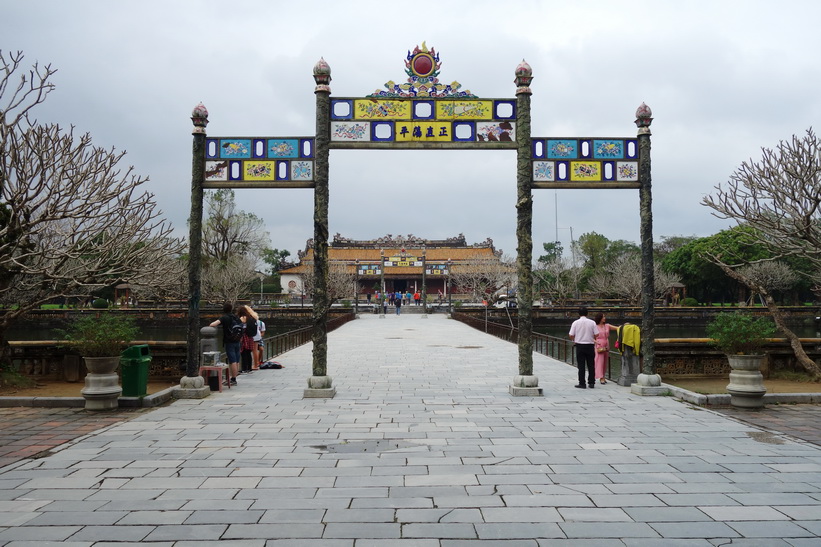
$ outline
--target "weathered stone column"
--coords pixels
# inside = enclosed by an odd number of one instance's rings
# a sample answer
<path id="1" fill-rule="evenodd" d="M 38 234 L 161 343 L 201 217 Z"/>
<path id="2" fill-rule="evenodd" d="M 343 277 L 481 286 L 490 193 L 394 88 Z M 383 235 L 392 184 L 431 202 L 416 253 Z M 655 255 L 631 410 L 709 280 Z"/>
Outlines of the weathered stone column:
<path id="1" fill-rule="evenodd" d="M 651 109 L 643 102 L 636 112 L 636 124 L 638 128 L 640 203 L 640 219 L 642 292 L 641 299 L 642 316 L 641 339 L 641 351 L 643 360 L 642 373 L 638 375 L 637 382 L 631 386 L 631 392 L 642 395 L 660 395 L 667 391 L 661 387 L 661 377 L 655 373 L 654 358 L 654 300 L 655 296 L 652 225 L 651 159 L 650 126 L 653 120 Z"/>
<path id="2" fill-rule="evenodd" d="M 531 68 L 524 60 L 516 67 L 515 74 L 517 105 L 516 139 L 517 143 L 517 263 L 518 285 L 517 292 L 519 368 L 518 372 L 509 388 L 510 395 L 519 396 L 542 396 L 542 388 L 538 387 L 538 377 L 533 375 L 532 338 L 532 309 L 533 293 L 532 270 L 532 190 L 530 97 L 532 93 L 529 86 L 533 78 Z"/>
<path id="3" fill-rule="evenodd" d="M 199 307 L 201 296 L 202 219 L 203 215 L 203 184 L 205 169 L 205 151 L 206 127 L 208 123 L 208 111 L 201 102 L 194 108 L 191 118 L 193 125 L 191 200 L 191 208 L 189 222 L 188 300 L 187 344 L 186 361 L 186 376 L 180 380 L 180 390 L 174 395 L 178 398 L 200 398 L 204 396 L 201 390 L 207 390 L 199 373 L 200 358 L 199 327 L 200 318 Z"/>
<path id="4" fill-rule="evenodd" d="M 327 375 L 327 321 L 329 309 L 329 301 L 327 289 L 328 281 L 328 247 L 329 223 L 328 218 L 329 194 L 330 93 L 331 69 L 323 57 L 314 67 L 313 72 L 315 82 L 316 110 L 315 174 L 314 207 L 314 283 L 312 299 L 313 349 L 312 376 L 308 378 L 308 387 L 304 392 L 304 397 L 330 398 L 335 395 L 331 377 Z"/>

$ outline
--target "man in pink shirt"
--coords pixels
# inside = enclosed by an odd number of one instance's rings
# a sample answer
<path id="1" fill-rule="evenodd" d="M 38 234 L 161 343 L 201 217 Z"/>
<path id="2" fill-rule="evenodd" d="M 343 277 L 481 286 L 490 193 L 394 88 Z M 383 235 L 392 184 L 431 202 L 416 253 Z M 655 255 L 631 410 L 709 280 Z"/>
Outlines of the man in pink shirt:
<path id="1" fill-rule="evenodd" d="M 574 343 L 576 350 L 579 383 L 574 387 L 585 389 L 585 368 L 587 372 L 588 379 L 587 384 L 591 389 L 595 387 L 595 372 L 594 368 L 595 358 L 595 351 L 594 347 L 597 330 L 596 323 L 587 317 L 588 311 L 587 307 L 583 306 L 579 310 L 579 318 L 572 323 L 569 333 L 569 337 Z"/>

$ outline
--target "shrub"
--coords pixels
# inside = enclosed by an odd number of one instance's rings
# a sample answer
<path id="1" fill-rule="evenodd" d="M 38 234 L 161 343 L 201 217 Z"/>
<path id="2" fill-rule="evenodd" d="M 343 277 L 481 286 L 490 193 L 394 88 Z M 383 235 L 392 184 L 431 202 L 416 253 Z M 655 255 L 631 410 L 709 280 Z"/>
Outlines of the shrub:
<path id="1" fill-rule="evenodd" d="M 131 317 L 105 312 L 98 315 L 86 315 L 75 319 L 63 333 L 66 346 L 73 348 L 83 357 L 111 357 L 118 356 L 125 346 L 138 336 L 139 330 Z"/>
<path id="2" fill-rule="evenodd" d="M 106 309 L 110 306 L 107 300 L 102 298 L 96 298 L 92 303 L 92 308 L 97 309 Z"/>
<path id="3" fill-rule="evenodd" d="M 773 336 L 777 331 L 775 327 L 767 317 L 754 318 L 750 314 L 742 312 L 724 312 L 718 314 L 712 322 L 707 325 L 706 330 L 708 336 L 713 339 L 713 343 L 719 350 L 731 355 L 742 354 L 746 355 L 757 354 L 769 338 Z"/>
<path id="4" fill-rule="evenodd" d="M 699 305 L 698 300 L 692 297 L 687 297 L 682 300 L 681 305 L 685 307 L 694 307 Z"/>

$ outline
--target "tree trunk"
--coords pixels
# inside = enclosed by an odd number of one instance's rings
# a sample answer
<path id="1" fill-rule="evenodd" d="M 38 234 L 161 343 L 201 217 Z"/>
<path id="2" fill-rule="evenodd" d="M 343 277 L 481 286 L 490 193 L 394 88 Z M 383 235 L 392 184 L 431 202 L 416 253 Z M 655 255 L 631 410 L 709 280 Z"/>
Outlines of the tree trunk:
<path id="1" fill-rule="evenodd" d="M 718 257 L 713 256 L 709 258 L 722 269 L 728 276 L 745 285 L 762 296 L 767 307 L 776 325 L 788 340 L 798 361 L 808 373 L 812 375 L 814 381 L 821 381 L 821 367 L 812 360 L 805 352 L 798 336 L 789 329 L 786 324 L 783 313 L 778 307 L 773 298 L 765 287 L 759 284 L 754 283 L 749 279 L 732 268 L 720 261 Z"/>
<path id="2" fill-rule="evenodd" d="M 810 373 L 815 381 L 821 380 L 821 367 L 807 355 L 803 348 L 801 341 L 786 325 L 782 311 L 778 307 L 770 294 L 766 292 L 762 294 L 766 305 L 772 316 L 775 323 L 788 340 L 792 348 L 797 359 L 807 372 Z"/>

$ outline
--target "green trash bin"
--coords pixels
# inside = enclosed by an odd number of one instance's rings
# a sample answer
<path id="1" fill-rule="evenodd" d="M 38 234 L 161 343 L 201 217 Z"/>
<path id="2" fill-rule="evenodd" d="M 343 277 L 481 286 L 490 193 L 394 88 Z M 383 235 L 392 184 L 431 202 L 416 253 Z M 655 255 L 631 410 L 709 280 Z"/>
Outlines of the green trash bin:
<path id="1" fill-rule="evenodd" d="M 151 359 L 150 351 L 147 345 L 135 345 L 127 348 L 121 355 L 122 392 L 122 396 L 127 397 L 144 397 L 147 393 L 148 376 Z"/>

